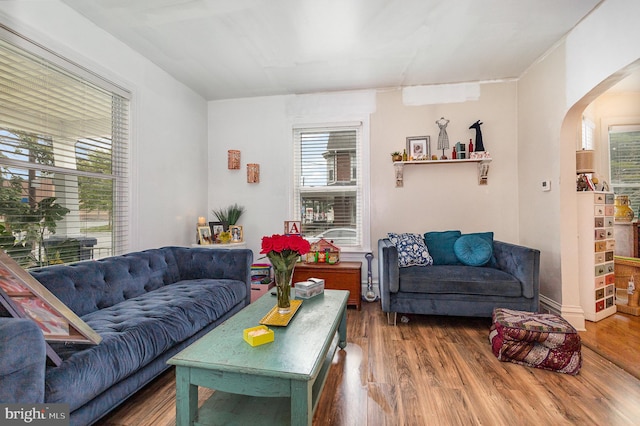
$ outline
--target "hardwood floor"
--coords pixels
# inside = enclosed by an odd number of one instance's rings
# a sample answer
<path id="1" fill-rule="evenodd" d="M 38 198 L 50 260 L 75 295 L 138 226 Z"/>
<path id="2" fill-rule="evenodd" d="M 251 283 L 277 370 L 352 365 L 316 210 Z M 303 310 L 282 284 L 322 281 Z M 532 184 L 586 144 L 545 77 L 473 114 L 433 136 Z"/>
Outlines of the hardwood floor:
<path id="1" fill-rule="evenodd" d="M 583 368 L 576 377 L 498 361 L 491 352 L 488 335 L 491 320 L 487 319 L 408 315 L 409 322 L 389 327 L 378 303 L 365 303 L 360 311 L 348 309 L 348 344 L 346 350 L 337 352 L 314 417 L 313 425 L 538 425 L 542 424 L 621 425 L 637 425 L 640 418 L 640 358 L 637 353 L 640 340 L 640 318 L 619 314 L 596 323 L 588 323 L 586 332 L 580 334 L 583 339 Z M 128 425 L 175 425 L 175 380 L 173 370 L 169 370 L 97 424 L 105 426 Z M 201 388 L 199 394 L 201 401 L 207 400 L 212 391 Z M 599 353 L 610 356 L 616 361 L 607 361 Z"/>

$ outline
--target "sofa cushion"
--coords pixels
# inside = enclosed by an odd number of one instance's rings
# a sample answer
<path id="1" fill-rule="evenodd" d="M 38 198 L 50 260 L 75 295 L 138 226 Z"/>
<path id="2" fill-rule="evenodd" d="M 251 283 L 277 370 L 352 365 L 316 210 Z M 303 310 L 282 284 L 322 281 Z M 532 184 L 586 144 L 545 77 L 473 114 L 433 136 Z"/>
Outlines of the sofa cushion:
<path id="1" fill-rule="evenodd" d="M 402 268 L 412 266 L 425 266 L 433 264 L 433 260 L 421 235 L 408 233 L 401 234 L 389 233 L 388 235 L 391 242 L 396 246 L 398 253 L 398 266 Z"/>
<path id="2" fill-rule="evenodd" d="M 424 234 L 424 240 L 433 259 L 433 265 L 459 265 L 460 263 L 455 254 L 454 249 L 454 243 L 461 235 L 461 231 L 457 230 L 451 230 L 449 231 L 444 231 L 428 232 Z"/>
<path id="3" fill-rule="evenodd" d="M 512 297 L 522 297 L 522 284 L 514 277 L 506 272 L 497 269 L 485 267 L 481 268 L 463 265 L 435 265 L 428 268 L 412 267 L 401 269 L 399 273 L 399 292 L 442 294 L 463 294 Z"/>
<path id="4" fill-rule="evenodd" d="M 177 263 L 173 251 L 169 248 L 161 248 L 139 252 L 92 261 L 87 261 L 69 265 L 56 265 L 30 271 L 33 276 L 53 293 L 68 307 L 77 315 L 81 317 L 91 312 L 115 305 L 125 300 L 139 296 L 143 294 L 179 280 L 180 276 Z"/>
<path id="5" fill-rule="evenodd" d="M 465 265 L 470 266 L 482 266 L 489 262 L 493 254 L 492 245 L 480 236 L 474 235 L 464 235 L 459 237 L 454 244 L 454 252 L 458 260 Z"/>
<path id="6" fill-rule="evenodd" d="M 497 260 L 493 251 L 494 233 L 489 231 L 490 232 L 483 232 L 463 234 L 463 236 L 477 236 L 484 239 L 491 245 L 492 253 L 489 261 L 484 266 L 492 267 L 493 268 L 497 268 Z"/>
<path id="7" fill-rule="evenodd" d="M 107 389 L 138 370 L 175 345 L 193 335 L 244 301 L 246 296 L 246 285 L 243 281 L 202 279 L 175 283 L 124 301 L 113 306 L 90 313 L 81 318 L 103 337 L 102 343 L 94 346 L 51 344 L 64 361 L 59 367 L 47 367 L 45 401 L 51 403 L 69 403 L 71 412 L 86 403 Z"/>

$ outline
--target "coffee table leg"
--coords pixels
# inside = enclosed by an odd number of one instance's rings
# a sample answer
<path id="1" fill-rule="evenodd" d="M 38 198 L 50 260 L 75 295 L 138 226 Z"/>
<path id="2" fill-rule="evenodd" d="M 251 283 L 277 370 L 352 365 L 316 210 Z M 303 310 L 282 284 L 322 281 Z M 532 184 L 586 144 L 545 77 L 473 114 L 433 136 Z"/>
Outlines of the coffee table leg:
<path id="1" fill-rule="evenodd" d="M 198 400 L 198 386 L 190 384 L 190 368 L 186 367 L 176 366 L 176 426 L 189 426 L 193 424 L 196 416 Z"/>
<path id="2" fill-rule="evenodd" d="M 304 425 L 311 426 L 313 417 L 312 388 L 312 382 L 291 380 L 291 425 L 300 426 Z"/>
<path id="3" fill-rule="evenodd" d="M 342 318 L 338 329 L 339 333 L 339 344 L 338 344 L 341 349 L 345 348 L 347 344 L 347 313 L 346 306 L 343 310 L 342 314 Z"/>

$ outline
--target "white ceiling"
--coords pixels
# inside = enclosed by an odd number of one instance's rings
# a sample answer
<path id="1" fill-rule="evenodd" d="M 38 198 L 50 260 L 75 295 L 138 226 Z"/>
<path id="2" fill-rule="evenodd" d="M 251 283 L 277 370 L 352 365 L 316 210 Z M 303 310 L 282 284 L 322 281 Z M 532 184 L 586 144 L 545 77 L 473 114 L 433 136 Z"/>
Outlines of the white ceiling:
<path id="1" fill-rule="evenodd" d="M 208 100 L 274 95 L 495 80 L 517 78 L 589 13 L 602 0 L 269 0 L 61 0 L 68 5 L 145 56 Z"/>

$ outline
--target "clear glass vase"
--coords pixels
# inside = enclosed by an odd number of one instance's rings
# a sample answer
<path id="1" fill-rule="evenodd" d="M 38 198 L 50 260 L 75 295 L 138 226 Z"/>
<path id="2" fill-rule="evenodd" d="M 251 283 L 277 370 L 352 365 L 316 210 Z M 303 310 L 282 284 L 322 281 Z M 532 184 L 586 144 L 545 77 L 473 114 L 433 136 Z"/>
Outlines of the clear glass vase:
<path id="1" fill-rule="evenodd" d="M 292 279 L 295 266 L 295 261 L 290 264 L 286 264 L 281 267 L 277 268 L 274 267 L 274 272 L 277 291 L 277 300 L 278 312 L 283 315 L 290 313 L 290 300 Z"/>

